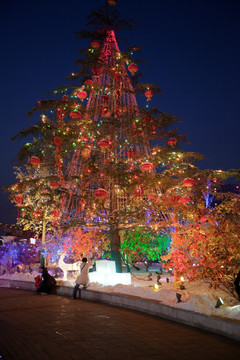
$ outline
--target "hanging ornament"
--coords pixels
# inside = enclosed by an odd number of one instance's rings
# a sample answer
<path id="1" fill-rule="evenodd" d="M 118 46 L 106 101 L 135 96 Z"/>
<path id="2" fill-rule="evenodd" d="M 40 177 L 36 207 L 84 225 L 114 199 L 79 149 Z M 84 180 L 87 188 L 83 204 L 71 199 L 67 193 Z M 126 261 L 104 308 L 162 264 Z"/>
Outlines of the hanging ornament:
<path id="1" fill-rule="evenodd" d="M 183 186 L 190 188 L 195 185 L 195 180 L 191 178 L 185 178 L 183 181 Z"/>
<path id="2" fill-rule="evenodd" d="M 108 193 L 105 189 L 101 188 L 98 189 L 94 191 L 94 196 L 100 200 L 103 200 L 107 197 Z"/>
<path id="3" fill-rule="evenodd" d="M 22 203 L 24 199 L 22 195 L 17 195 L 17 197 L 16 195 L 14 199 L 18 206 L 20 206 Z"/>
<path id="4" fill-rule="evenodd" d="M 110 142 L 107 140 L 101 140 L 98 142 L 98 146 L 104 150 L 105 150 L 110 147 Z"/>
<path id="5" fill-rule="evenodd" d="M 117 82 L 119 82 L 121 80 L 122 76 L 123 75 L 119 72 L 115 72 L 114 76 Z"/>
<path id="6" fill-rule="evenodd" d="M 103 95 L 102 94 L 101 99 L 104 104 L 107 104 L 109 101 L 109 96 L 107 95 Z"/>
<path id="7" fill-rule="evenodd" d="M 140 197 L 144 194 L 144 190 L 141 186 L 137 186 L 134 190 L 134 194 L 138 197 Z"/>
<path id="8" fill-rule="evenodd" d="M 65 95 L 61 98 L 62 101 L 66 101 L 70 98 L 66 95 Z"/>
<path id="9" fill-rule="evenodd" d="M 91 147 L 88 145 L 82 149 L 81 154 L 83 158 L 89 158 L 91 154 Z"/>
<path id="10" fill-rule="evenodd" d="M 33 215 L 36 219 L 40 217 L 41 216 L 41 212 L 39 211 L 35 211 L 34 213 L 33 211 Z"/>
<path id="11" fill-rule="evenodd" d="M 147 101 L 150 101 L 153 95 L 153 91 L 151 90 L 146 90 L 144 94 L 147 98 Z"/>
<path id="12" fill-rule="evenodd" d="M 128 69 L 132 75 L 136 75 L 135 74 L 138 70 L 138 66 L 136 64 L 132 63 L 128 65 Z"/>
<path id="13" fill-rule="evenodd" d="M 50 183 L 50 186 L 54 189 L 58 188 L 60 184 L 58 182 L 54 181 Z"/>
<path id="14" fill-rule="evenodd" d="M 94 83 L 94 81 L 90 79 L 88 79 L 84 81 L 84 85 L 88 86 L 92 86 Z"/>
<path id="15" fill-rule="evenodd" d="M 30 156 L 29 162 L 30 164 L 35 166 L 40 164 L 41 161 L 40 160 L 38 157 L 32 156 L 31 158 Z"/>
<path id="16" fill-rule="evenodd" d="M 80 119 L 82 116 L 80 112 L 76 110 L 71 112 L 70 113 L 70 117 L 73 119 Z"/>
<path id="17" fill-rule="evenodd" d="M 101 47 L 101 43 L 99 41 L 95 40 L 93 41 L 92 41 L 90 45 L 91 47 L 91 48 L 95 49 L 99 49 Z"/>
<path id="18" fill-rule="evenodd" d="M 144 118 L 144 122 L 152 122 L 154 120 L 152 116 L 149 115 Z"/>
<path id="19" fill-rule="evenodd" d="M 58 108 L 57 111 L 56 116 L 57 114 L 58 119 L 60 119 L 60 120 L 64 118 L 65 114 L 64 110 L 60 108 Z"/>
<path id="20" fill-rule="evenodd" d="M 61 146 L 62 144 L 62 138 L 57 136 L 55 137 L 54 137 L 53 141 L 56 146 Z"/>
<path id="21" fill-rule="evenodd" d="M 87 92 L 83 90 L 82 90 L 78 92 L 77 95 L 82 102 L 87 96 Z"/>
<path id="22" fill-rule="evenodd" d="M 117 3 L 117 1 L 115 0 L 108 0 L 108 4 L 111 6 L 115 6 Z"/>
<path id="23" fill-rule="evenodd" d="M 179 200 L 179 202 L 185 205 L 191 201 L 189 200 L 191 200 L 189 196 L 183 196 L 185 197 L 181 197 Z"/>
<path id="24" fill-rule="evenodd" d="M 173 138 L 170 138 L 168 141 L 168 145 L 172 147 L 176 146 L 177 143 L 177 139 Z"/>
<path id="25" fill-rule="evenodd" d="M 133 159 L 136 155 L 136 150 L 132 148 L 128 148 L 130 149 L 126 150 L 126 154 L 129 159 Z"/>
<path id="26" fill-rule="evenodd" d="M 149 171 L 151 171 L 153 168 L 154 167 L 152 163 L 148 162 L 141 164 L 141 166 L 142 170 Z"/>

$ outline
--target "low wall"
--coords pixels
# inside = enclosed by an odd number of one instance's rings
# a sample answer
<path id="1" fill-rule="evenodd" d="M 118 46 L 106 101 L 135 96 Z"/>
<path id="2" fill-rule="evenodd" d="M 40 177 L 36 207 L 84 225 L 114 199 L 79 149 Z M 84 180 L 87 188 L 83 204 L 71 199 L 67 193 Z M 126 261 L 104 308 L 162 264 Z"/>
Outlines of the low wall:
<path id="1" fill-rule="evenodd" d="M 79 297 L 86 300 L 102 302 L 111 305 L 125 308 L 142 312 L 177 322 L 225 336 L 235 340 L 240 341 L 240 321 L 217 317 L 210 316 L 168 306 L 154 300 L 143 299 L 138 297 L 130 296 L 122 294 L 110 293 L 106 293 L 89 289 L 85 290 L 79 290 Z M 24 290 L 37 291 L 33 283 L 24 281 L 3 279 L 0 278 L 0 287 L 4 287 Z M 59 285 L 56 288 L 56 294 L 63 296 L 72 296 L 73 288 Z"/>

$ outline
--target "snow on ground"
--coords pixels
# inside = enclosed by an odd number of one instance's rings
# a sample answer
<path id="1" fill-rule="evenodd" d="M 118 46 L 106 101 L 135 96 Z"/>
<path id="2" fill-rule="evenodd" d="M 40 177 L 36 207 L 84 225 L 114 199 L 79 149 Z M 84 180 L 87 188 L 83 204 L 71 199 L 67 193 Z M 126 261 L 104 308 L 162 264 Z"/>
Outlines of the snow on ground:
<path id="1" fill-rule="evenodd" d="M 149 273 L 143 270 L 132 272 L 132 285 L 123 285 L 119 284 L 114 286 L 104 286 L 98 283 L 90 283 L 88 289 L 97 291 L 122 294 L 139 297 L 145 299 L 154 300 L 158 301 L 162 304 L 203 314 L 210 316 L 214 316 L 232 319 L 240 321 L 240 302 L 232 298 L 224 292 L 218 289 L 213 289 L 209 287 L 209 284 L 202 282 L 184 282 L 185 290 L 181 290 L 174 285 L 173 281 L 173 277 L 168 274 L 161 275 L 159 290 L 155 290 L 154 287 L 157 275 L 155 271 L 160 269 L 151 268 L 148 270 L 152 272 L 152 280 L 148 282 L 148 275 Z M 5 274 L 0 277 L 0 279 L 11 279 L 34 282 L 34 277 L 40 274 L 36 272 L 31 273 L 23 273 Z M 75 283 L 74 279 L 64 281 L 60 279 L 56 279 L 58 284 L 73 287 Z M 219 308 L 215 308 L 216 303 L 219 296 L 225 303 Z M 182 302 L 177 303 L 176 293 L 180 293 Z M 166 280 L 167 276 L 169 279 L 169 284 Z"/>

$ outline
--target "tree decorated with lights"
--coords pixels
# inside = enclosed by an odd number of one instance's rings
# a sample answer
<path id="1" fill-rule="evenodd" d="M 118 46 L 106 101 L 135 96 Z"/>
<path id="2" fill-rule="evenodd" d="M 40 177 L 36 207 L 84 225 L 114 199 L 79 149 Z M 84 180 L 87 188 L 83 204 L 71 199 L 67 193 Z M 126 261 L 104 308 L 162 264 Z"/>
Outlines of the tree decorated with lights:
<path id="1" fill-rule="evenodd" d="M 110 235 L 111 258 L 116 261 L 117 271 L 121 273 L 120 238 L 120 230 L 142 226 L 154 232 L 163 231 L 172 224 L 175 215 L 180 213 L 179 209 L 173 210 L 176 204 L 182 208 L 191 202 L 187 189 L 196 183 L 196 167 L 191 164 L 197 158 L 202 158 L 199 154 L 186 152 L 179 150 L 179 144 L 185 139 L 173 125 L 178 121 L 176 117 L 150 107 L 151 98 L 161 91 L 154 84 L 142 84 L 138 82 L 139 61 L 133 59 L 138 48 L 134 45 L 124 52 L 120 51 L 115 35 L 125 26 L 129 26 L 129 22 L 119 20 L 114 2 L 110 1 L 106 6 L 92 13 L 88 19 L 89 30 L 80 33 L 80 37 L 90 39 L 89 49 L 81 51 L 82 58 L 77 61 L 81 69 L 69 77 L 78 84 L 61 86 L 54 93 L 58 99 L 39 101 L 32 112 L 41 111 L 41 122 L 27 130 L 23 130 L 18 136 L 23 136 L 31 133 L 40 136 L 23 147 L 19 154 L 20 159 L 29 158 L 31 166 L 38 166 L 33 171 L 36 175 L 29 174 L 30 179 L 23 176 L 16 187 L 10 189 L 17 205 L 24 205 L 30 193 L 34 196 L 30 207 L 25 206 L 23 213 L 28 214 L 23 221 L 27 221 L 39 202 L 41 213 L 50 214 L 57 209 L 56 220 L 50 226 L 61 234 L 63 230 L 69 231 L 79 228 L 108 231 Z M 143 107 L 138 106 L 136 95 L 144 96 L 146 103 Z M 56 185 L 50 191 L 49 187 L 53 181 Z M 16 196 L 22 196 L 21 200 L 16 200 Z M 33 177 L 36 181 L 31 183 Z"/>

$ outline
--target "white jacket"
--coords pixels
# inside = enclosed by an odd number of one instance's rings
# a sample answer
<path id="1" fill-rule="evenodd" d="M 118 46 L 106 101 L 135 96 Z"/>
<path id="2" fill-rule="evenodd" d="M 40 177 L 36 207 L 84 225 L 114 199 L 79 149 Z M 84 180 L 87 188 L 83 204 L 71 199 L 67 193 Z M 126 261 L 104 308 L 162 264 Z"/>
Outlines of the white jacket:
<path id="1" fill-rule="evenodd" d="M 79 285 L 87 285 L 89 281 L 88 271 L 90 267 L 91 269 L 93 265 L 89 263 L 84 263 L 83 261 L 80 266 L 80 274 L 76 279 L 75 283 Z"/>

